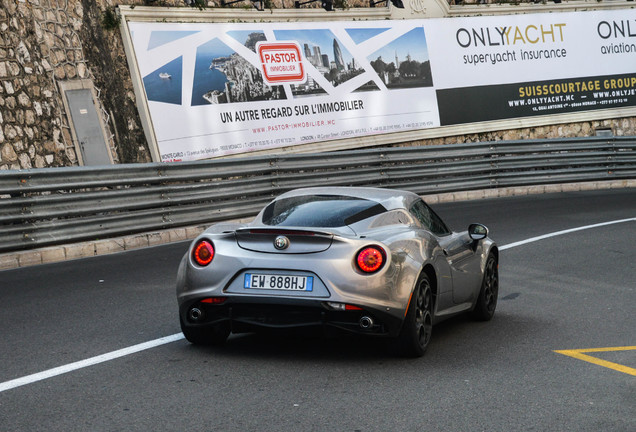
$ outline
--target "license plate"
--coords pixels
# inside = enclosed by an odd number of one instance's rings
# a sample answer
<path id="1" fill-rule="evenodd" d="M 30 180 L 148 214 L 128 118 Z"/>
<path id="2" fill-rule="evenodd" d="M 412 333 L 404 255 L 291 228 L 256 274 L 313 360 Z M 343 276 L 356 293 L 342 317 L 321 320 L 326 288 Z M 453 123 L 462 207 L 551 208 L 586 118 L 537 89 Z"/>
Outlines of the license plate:
<path id="1" fill-rule="evenodd" d="M 249 289 L 263 289 L 295 291 L 313 291 L 313 277 L 309 276 L 281 275 L 271 274 L 245 274 L 244 284 L 244 288 Z"/>

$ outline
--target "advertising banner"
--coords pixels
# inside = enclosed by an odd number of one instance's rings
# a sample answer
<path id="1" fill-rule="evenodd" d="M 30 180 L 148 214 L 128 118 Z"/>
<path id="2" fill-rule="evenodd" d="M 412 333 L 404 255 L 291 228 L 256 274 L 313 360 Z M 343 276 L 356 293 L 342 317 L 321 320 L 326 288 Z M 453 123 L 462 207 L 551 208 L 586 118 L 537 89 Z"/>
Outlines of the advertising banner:
<path id="1" fill-rule="evenodd" d="M 609 108 L 636 106 L 636 10 L 630 10 L 500 16 L 426 21 L 433 72 L 439 107 L 441 125 L 448 125 Z"/>
<path id="2" fill-rule="evenodd" d="M 128 24 L 158 147 L 163 161 L 192 160 L 331 140 L 486 121 L 636 105 L 636 9 L 617 11 L 442 19 L 386 21 L 263 23 L 167 23 L 132 22 Z"/>

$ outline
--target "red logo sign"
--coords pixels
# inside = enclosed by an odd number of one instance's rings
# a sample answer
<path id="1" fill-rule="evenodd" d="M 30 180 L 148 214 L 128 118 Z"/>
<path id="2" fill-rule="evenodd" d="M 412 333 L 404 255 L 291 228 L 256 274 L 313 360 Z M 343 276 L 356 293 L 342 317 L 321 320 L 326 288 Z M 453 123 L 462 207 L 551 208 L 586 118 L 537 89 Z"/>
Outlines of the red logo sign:
<path id="1" fill-rule="evenodd" d="M 299 44 L 294 41 L 278 42 L 258 42 L 256 47 L 262 66 L 262 70 L 264 79 L 267 84 L 278 85 L 288 83 L 301 83 L 306 80 L 306 76 L 301 57 Z"/>

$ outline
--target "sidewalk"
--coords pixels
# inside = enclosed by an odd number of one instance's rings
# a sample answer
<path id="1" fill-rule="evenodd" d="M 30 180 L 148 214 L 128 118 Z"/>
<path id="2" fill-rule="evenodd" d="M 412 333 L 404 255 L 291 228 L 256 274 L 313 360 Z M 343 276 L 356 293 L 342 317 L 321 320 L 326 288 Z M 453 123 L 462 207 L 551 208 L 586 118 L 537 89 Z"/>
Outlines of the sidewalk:
<path id="1" fill-rule="evenodd" d="M 208 225 L 193 226 L 131 235 L 122 237 L 99 240 L 0 254 L 0 271 L 36 265 L 109 254 L 153 246 L 193 239 L 206 229 Z M 423 196 L 424 200 L 430 204 L 481 199 L 537 194 L 593 190 L 614 189 L 636 187 L 636 180 L 608 181 L 534 186 L 479 190 L 473 191 L 436 194 Z M 237 222 L 247 222 L 252 219 L 248 217 Z"/>

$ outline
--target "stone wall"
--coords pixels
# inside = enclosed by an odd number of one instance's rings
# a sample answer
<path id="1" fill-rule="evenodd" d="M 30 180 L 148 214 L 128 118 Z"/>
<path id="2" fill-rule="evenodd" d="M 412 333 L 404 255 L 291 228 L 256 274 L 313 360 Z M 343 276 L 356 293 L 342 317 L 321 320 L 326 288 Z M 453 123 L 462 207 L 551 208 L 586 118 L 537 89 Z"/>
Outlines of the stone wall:
<path id="1" fill-rule="evenodd" d="M 105 125 L 113 160 L 117 162 L 150 162 L 149 153 L 137 111 L 128 68 L 118 28 L 106 29 L 103 23 L 104 11 L 115 6 L 114 2 L 102 0 L 0 0 L 0 169 L 21 169 L 78 165 L 78 160 L 59 83 L 76 80 L 90 80 L 98 97 L 96 105 Z"/>
<path id="2" fill-rule="evenodd" d="M 70 55 L 74 57 L 73 42 L 79 46 L 79 39 L 71 40 L 75 21 L 64 15 L 66 28 L 56 27 L 55 22 L 61 21 L 61 14 L 52 8 L 47 8 L 13 0 L 2 0 L 0 11 L 0 143 L 1 155 L 0 168 L 23 168 L 71 165 L 75 159 L 71 152 L 67 152 L 66 143 L 70 141 L 65 139 L 63 131 L 63 110 L 58 91 L 54 83 L 55 70 L 58 66 L 63 74 L 65 65 L 70 67 L 70 63 L 62 60 L 67 58 L 67 46 Z M 51 49 L 57 45 L 58 49 Z"/>
<path id="3" fill-rule="evenodd" d="M 563 138 L 586 137 L 597 135 L 597 131 L 611 131 L 612 135 L 619 136 L 636 136 L 636 117 L 630 117 L 628 118 L 622 118 L 573 123 L 541 126 L 529 128 L 505 130 L 457 136 L 444 137 L 419 141 L 407 145 L 431 145 L 461 143 L 482 142 L 488 141 Z"/>
<path id="4" fill-rule="evenodd" d="M 20 169 L 79 165 L 78 158 L 64 104 L 61 84 L 71 81 L 83 80 L 91 83 L 97 96 L 96 106 L 105 126 L 113 161 L 117 163 L 149 162 L 151 159 L 136 106 L 133 88 L 117 22 L 115 7 L 122 4 L 188 7 L 185 0 L 0 0 L 0 169 Z M 617 136 L 636 135 L 636 117 L 596 121 L 439 138 L 408 143 L 413 145 L 519 139 L 587 136 L 594 135 L 598 129 L 609 129 Z M 293 8 L 293 0 L 265 0 L 265 6 L 273 8 Z M 338 0 L 333 3 L 349 7 L 368 6 L 368 0 Z M 220 1 L 190 0 L 195 6 L 206 7 L 220 6 Z M 248 1 L 234 5 L 240 15 L 240 8 L 251 8 Z M 320 8 L 320 1 L 306 6 Z"/>

